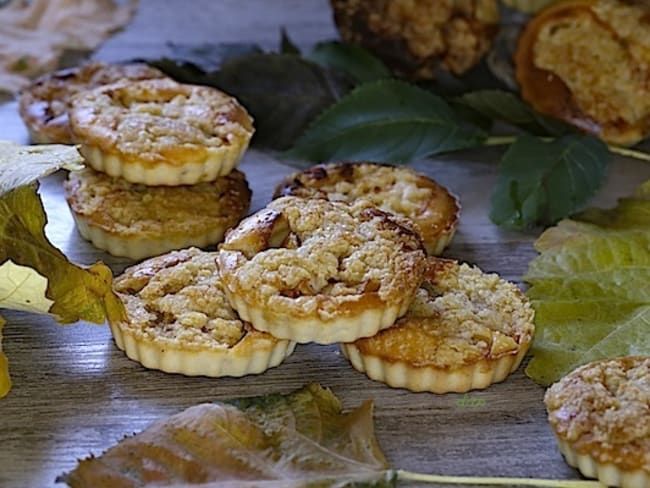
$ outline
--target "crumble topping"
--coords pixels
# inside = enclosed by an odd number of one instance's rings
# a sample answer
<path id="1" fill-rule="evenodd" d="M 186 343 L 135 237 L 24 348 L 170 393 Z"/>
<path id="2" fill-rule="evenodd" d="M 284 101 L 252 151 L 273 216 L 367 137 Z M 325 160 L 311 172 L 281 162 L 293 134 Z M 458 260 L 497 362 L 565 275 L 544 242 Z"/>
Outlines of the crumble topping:
<path id="1" fill-rule="evenodd" d="M 573 371 L 549 388 L 545 396 L 549 422 L 558 437 L 568 442 L 578 453 L 592 456 L 598 463 L 612 463 L 625 470 L 641 469 L 650 474 L 650 357 L 626 357 L 615 359 L 592 362 Z"/>
<path id="2" fill-rule="evenodd" d="M 581 111 L 600 123 L 617 125 L 622 122 L 631 125 L 643 124 L 650 116 L 650 7 L 640 2 L 624 2 L 617 0 L 600 0 L 592 6 L 572 10 L 570 15 L 558 15 L 544 24 L 540 30 L 534 49 L 534 63 L 539 67 L 554 73 L 567 85 L 577 105 Z"/>
<path id="3" fill-rule="evenodd" d="M 420 239 L 410 221 L 382 211 L 363 201 L 352 204 L 294 197 L 284 197 L 270 203 L 267 208 L 250 217 L 228 233 L 220 249 L 219 261 L 226 285 L 232 292 L 245 296 L 257 305 L 296 306 L 308 313 L 321 309 L 336 314 L 342 301 L 358 301 L 361 295 L 374 293 L 384 302 L 399 302 L 413 293 L 420 281 L 426 260 Z"/>
<path id="4" fill-rule="evenodd" d="M 252 119 L 235 99 L 212 87 L 179 84 L 169 79 L 160 79 L 108 85 L 82 93 L 73 98 L 70 113 L 72 134 L 84 144 L 97 145 L 105 152 L 118 154 L 140 161 L 156 162 L 161 161 L 174 165 L 184 165 L 188 154 L 200 154 L 204 160 L 208 157 L 208 151 L 235 144 L 245 146 L 252 135 Z"/>
<path id="5" fill-rule="evenodd" d="M 72 97 L 82 91 L 125 80 L 140 80 L 166 77 L 163 73 L 156 69 L 143 64 L 110 65 L 98 62 L 90 62 L 79 67 L 58 71 L 44 76 L 36 80 L 28 87 L 21 92 L 19 100 L 19 108 L 21 116 L 30 129 L 37 133 L 41 133 L 52 142 L 71 144 L 72 140 L 68 125 L 68 111 Z"/>
<path id="6" fill-rule="evenodd" d="M 389 362 L 403 361 L 417 367 L 432 366 L 438 368 L 452 369 L 487 359 L 495 359 L 508 355 L 516 355 L 522 346 L 529 343 L 534 332 L 533 319 L 534 313 L 524 296 L 514 284 L 502 280 L 495 274 L 485 274 L 480 269 L 445 259 L 430 258 L 427 275 L 408 311 L 393 327 L 379 332 L 376 336 L 359 340 L 354 343 L 362 353 L 377 356 Z"/>
<path id="7" fill-rule="evenodd" d="M 128 269 L 114 281 L 114 289 L 125 304 L 129 322 L 120 326 L 131 331 L 141 339 L 166 342 L 192 347 L 231 348 L 244 338 L 246 334 L 257 334 L 271 341 L 275 340 L 269 335 L 253 330 L 248 323 L 242 321 L 231 307 L 224 294 L 216 265 L 216 253 L 205 252 L 191 248 L 150 259 Z"/>
<path id="8" fill-rule="evenodd" d="M 124 236 L 143 237 L 150 236 L 169 236 L 186 233 L 192 234 L 205 233 L 215 228 L 226 229 L 236 224 L 249 208 L 251 193 L 243 173 L 236 170 L 209 183 L 200 183 L 195 185 L 171 187 L 159 186 L 155 187 L 129 183 L 121 179 L 114 178 L 88 168 L 78 172 L 71 172 L 68 179 L 64 184 L 67 199 L 73 212 L 89 220 L 91 224 L 109 232 Z"/>
<path id="9" fill-rule="evenodd" d="M 373 163 L 336 163 L 325 165 L 319 165 L 302 172 L 293 174 L 277 187 L 275 197 L 291 195 L 306 198 L 322 198 L 350 203 L 360 199 L 366 200 L 385 211 L 405 216 L 413 220 L 427 247 L 434 247 L 435 242 L 441 235 L 453 232 L 457 224 L 460 207 L 456 198 L 434 181 L 409 169 Z"/>

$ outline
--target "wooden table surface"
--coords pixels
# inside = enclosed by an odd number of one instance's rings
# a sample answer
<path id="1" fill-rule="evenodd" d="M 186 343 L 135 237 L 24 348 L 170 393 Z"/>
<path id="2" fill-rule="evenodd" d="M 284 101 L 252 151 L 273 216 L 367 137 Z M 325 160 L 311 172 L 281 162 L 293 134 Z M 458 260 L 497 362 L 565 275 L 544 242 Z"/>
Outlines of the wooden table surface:
<path id="1" fill-rule="evenodd" d="M 391 465 L 404 469 L 436 474 L 573 478 L 578 474 L 563 462 L 547 425 L 542 400 L 544 390 L 525 377 L 521 369 L 503 383 L 467 395 L 476 406 L 465 406 L 458 394 L 438 395 L 393 389 L 373 381 L 352 369 L 334 346 L 303 345 L 283 364 L 260 375 L 234 379 L 193 378 L 147 370 L 129 359 L 115 347 L 108 327 L 82 323 L 61 327 L 48 317 L 2 310 L 6 320 L 4 348 L 9 359 L 14 388 L 0 403 L 0 487 L 53 487 L 56 476 L 74 467 L 77 459 L 102 452 L 125 436 L 141 430 L 153 421 L 198 403 L 275 392 L 287 392 L 313 380 L 331 388 L 351 408 L 366 398 L 375 398 L 376 435 Z M 137 17 L 128 28 L 105 44 L 97 53 L 98 58 L 114 60 L 162 52 L 166 41 L 185 43 L 250 41 L 274 47 L 282 24 L 302 46 L 335 36 L 326 0 L 166 1 L 143 0 Z M 413 166 L 444 184 L 460 197 L 463 209 L 459 232 L 445 255 L 475 264 L 518 283 L 535 253 L 531 245 L 538 232 L 522 233 L 503 231 L 490 222 L 487 215 L 490 190 L 495 178 L 498 149 L 484 149 L 419 162 Z M 131 261 L 112 257 L 92 247 L 77 234 L 61 192 L 62 173 L 42 181 L 41 192 L 49 217 L 47 232 L 52 242 L 75 262 L 86 264 L 102 259 L 118 274 Z M 252 211 L 269 201 L 275 182 L 293 169 L 264 153 L 250 149 L 240 167 L 247 174 L 254 193 Z M 592 204 L 610 205 L 650 177 L 650 165 L 618 157 L 612 164 L 607 182 Z M 28 142 L 13 101 L 0 106 L 0 138 Z"/>

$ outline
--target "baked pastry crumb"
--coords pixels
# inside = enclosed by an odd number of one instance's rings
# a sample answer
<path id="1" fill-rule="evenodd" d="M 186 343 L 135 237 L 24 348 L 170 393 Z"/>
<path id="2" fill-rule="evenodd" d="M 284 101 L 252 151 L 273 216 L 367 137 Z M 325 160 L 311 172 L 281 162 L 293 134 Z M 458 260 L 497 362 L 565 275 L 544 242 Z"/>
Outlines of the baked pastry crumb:
<path id="1" fill-rule="evenodd" d="M 147 368 L 188 375 L 221 376 L 240 376 L 259 373 L 282 362 L 294 349 L 296 343 L 275 338 L 266 333 L 255 330 L 249 323 L 241 320 L 228 302 L 224 294 L 216 263 L 216 254 L 191 248 L 155 257 L 127 269 L 114 280 L 114 289 L 125 305 L 128 321 L 109 324 L 117 346 L 129 356 Z"/>
<path id="2" fill-rule="evenodd" d="M 564 120 L 611 143 L 626 145 L 634 144 L 650 134 L 650 30 L 647 25 L 650 14 L 650 4 L 644 1 L 602 0 L 571 0 L 553 4 L 538 14 L 526 27 L 519 40 L 516 53 L 517 77 L 524 98 L 538 111 Z"/>
<path id="3" fill-rule="evenodd" d="M 413 221 L 422 238 L 425 248 L 430 255 L 439 255 L 453 238 L 459 221 L 460 205 L 459 200 L 445 188 L 433 180 L 408 168 L 368 162 L 336 163 L 315 166 L 302 172 L 293 173 L 277 186 L 274 197 L 297 196 L 305 198 L 323 198 L 335 201 L 352 202 L 361 199 L 367 200 L 382 210 L 409 218 Z"/>
<path id="4" fill-rule="evenodd" d="M 66 69 L 42 76 L 33 82 L 19 93 L 19 112 L 30 134 L 32 143 L 53 143 L 70 144 L 74 142 L 69 128 L 68 117 L 68 110 L 72 97 L 82 91 L 125 80 L 140 80 L 166 77 L 161 71 L 143 64 L 123 64 L 111 65 L 99 62 L 89 62 L 79 67 Z"/>
<path id="5" fill-rule="evenodd" d="M 544 399 L 548 412 L 548 419 L 563 454 L 569 464 L 579 469 L 584 476 L 598 479 L 606 485 L 627 488 L 647 488 L 650 484 L 650 357 L 625 357 L 592 362 L 576 369 L 548 389 Z"/>
<path id="6" fill-rule="evenodd" d="M 237 224 L 249 209 L 251 193 L 244 174 L 236 170 L 211 182 L 189 186 L 155 187 L 129 183 L 119 178 L 114 178 L 86 167 L 83 171 L 71 172 L 64 184 L 65 195 L 81 236 L 90 241 L 97 247 L 117 256 L 140 259 L 191 246 L 204 247 L 218 243 L 222 240 L 227 229 Z"/>
<path id="7" fill-rule="evenodd" d="M 534 314 L 525 297 L 515 285 L 502 280 L 495 274 L 485 274 L 477 268 L 446 259 L 430 258 L 425 278 L 406 314 L 391 327 L 374 336 L 341 345 L 343 353 L 357 370 L 364 372 L 371 378 L 395 387 L 406 388 L 413 391 L 429 391 L 435 393 L 462 392 L 485 387 L 503 380 L 520 365 L 530 345 L 534 331 L 533 318 Z"/>
<path id="8" fill-rule="evenodd" d="M 219 248 L 219 264 L 227 295 L 239 314 L 259 329 L 267 331 L 278 337 L 304 342 L 332 343 L 375 334 L 378 330 L 391 326 L 396 318 L 404 314 L 422 279 L 426 260 L 421 241 L 409 220 L 381 211 L 367 202 L 349 204 L 318 199 L 284 197 L 274 201 L 230 231 Z"/>
<path id="9" fill-rule="evenodd" d="M 81 144 L 80 151 L 91 167 L 114 177 L 121 177 L 129 182 L 150 185 L 187 185 L 211 181 L 230 172 L 239 162 L 253 134 L 252 119 L 238 101 L 215 88 L 177 83 L 169 79 L 157 79 L 108 85 L 78 94 L 72 100 L 69 114 L 70 126 L 74 139 Z"/>

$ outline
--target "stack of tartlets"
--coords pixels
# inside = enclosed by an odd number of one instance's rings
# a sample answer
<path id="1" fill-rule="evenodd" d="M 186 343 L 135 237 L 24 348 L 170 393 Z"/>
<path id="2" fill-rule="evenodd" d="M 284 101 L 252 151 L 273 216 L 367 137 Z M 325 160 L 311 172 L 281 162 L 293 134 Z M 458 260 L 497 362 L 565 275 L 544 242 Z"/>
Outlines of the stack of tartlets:
<path id="1" fill-rule="evenodd" d="M 429 256 L 427 252 L 439 252 L 448 244 L 456 228 L 460 209 L 457 199 L 437 183 L 408 169 L 369 163 L 342 163 L 318 167 L 289 177 L 277 187 L 276 199 L 229 231 L 216 253 L 201 253 L 204 268 L 188 267 L 177 252 L 154 258 L 126 271 L 116 282 L 116 290 L 127 304 L 129 318 L 123 324 L 111 324 L 119 347 L 146 366 L 165 370 L 215 376 L 261 372 L 254 368 L 240 367 L 236 373 L 219 367 L 210 371 L 205 361 L 215 352 L 211 337 L 220 337 L 218 347 L 233 356 L 248 333 L 266 339 L 245 349 L 251 357 L 261 354 L 270 367 L 289 354 L 295 343 L 339 344 L 355 368 L 391 386 L 438 393 L 462 392 L 501 381 L 519 366 L 533 338 L 533 313 L 522 293 L 514 285 L 458 262 Z M 238 327 L 230 342 L 224 322 L 205 328 L 216 312 L 205 310 L 214 299 L 231 315 L 239 318 Z M 214 297 L 195 288 L 195 281 L 211 279 Z M 145 338 L 150 347 L 138 346 L 136 337 Z M 274 340 L 273 352 L 269 352 L 270 337 Z M 190 311 L 190 318 L 182 318 L 186 310 Z M 151 289 L 149 283 L 160 283 Z"/>
<path id="2" fill-rule="evenodd" d="M 89 167 L 79 172 L 72 172 L 65 184 L 65 194 L 81 235 L 97 247 L 117 256 L 139 259 L 190 246 L 203 247 L 221 242 L 226 230 L 237 223 L 249 210 L 251 193 L 244 175 L 235 168 L 247 147 L 253 132 L 252 119 L 235 99 L 213 88 L 181 84 L 163 76 L 159 71 L 140 65 L 115 66 L 94 63 L 54 74 L 37 81 L 20 96 L 21 113 L 35 141 L 78 143 Z"/>

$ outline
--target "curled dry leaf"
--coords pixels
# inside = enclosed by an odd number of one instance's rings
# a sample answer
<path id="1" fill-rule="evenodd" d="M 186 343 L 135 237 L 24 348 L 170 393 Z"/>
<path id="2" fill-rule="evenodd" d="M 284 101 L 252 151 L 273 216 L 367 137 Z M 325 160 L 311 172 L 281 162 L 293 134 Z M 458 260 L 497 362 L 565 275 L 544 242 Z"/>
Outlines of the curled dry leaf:
<path id="1" fill-rule="evenodd" d="M 101 262 L 85 269 L 70 262 L 63 253 L 54 247 L 46 238 L 44 229 L 47 221 L 42 203 L 36 191 L 37 186 L 33 181 L 62 167 L 73 168 L 77 167 L 81 159 L 75 148 L 70 146 L 20 146 L 12 143 L 0 141 L 0 307 L 43 313 L 51 313 L 62 323 L 70 323 L 82 320 L 103 324 L 107 318 L 121 320 L 125 313 L 123 305 L 112 289 L 112 271 Z M 8 390 L 10 384 L 6 375 L 6 359 L 0 354 L 0 393 Z"/>
<path id="2" fill-rule="evenodd" d="M 73 488 L 124 488 L 148 486 L 181 488 L 187 486 L 216 487 L 294 487 L 313 486 L 324 487 L 365 486 L 386 487 L 395 485 L 395 472 L 389 469 L 374 437 L 371 402 L 366 402 L 356 409 L 346 413 L 334 394 L 315 383 L 287 395 L 270 395 L 245 399 L 228 404 L 218 403 L 198 405 L 152 425 L 141 433 L 125 439 L 101 455 L 80 461 L 76 469 L 59 478 Z"/>
<path id="3" fill-rule="evenodd" d="M 82 169 L 83 158 L 74 146 L 60 145 L 41 145 L 23 146 L 10 141 L 0 140 L 0 196 L 15 188 L 27 184 L 63 168 L 70 170 Z"/>
<path id="4" fill-rule="evenodd" d="M 29 79 L 56 68 L 65 50 L 93 50 L 113 32 L 128 23 L 135 11 L 138 0 L 128 0 L 124 2 L 116 2 L 112 0 L 93 1 L 75 0 L 33 0 L 28 2 L 20 0 L 14 0 L 0 10 L 0 91 L 14 92 L 26 85 Z"/>

